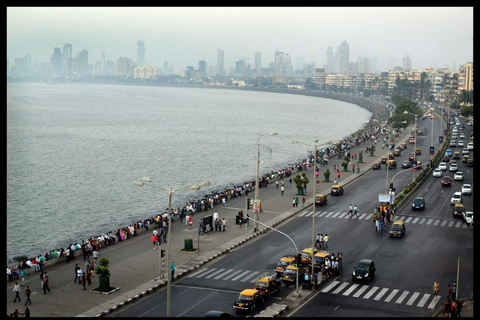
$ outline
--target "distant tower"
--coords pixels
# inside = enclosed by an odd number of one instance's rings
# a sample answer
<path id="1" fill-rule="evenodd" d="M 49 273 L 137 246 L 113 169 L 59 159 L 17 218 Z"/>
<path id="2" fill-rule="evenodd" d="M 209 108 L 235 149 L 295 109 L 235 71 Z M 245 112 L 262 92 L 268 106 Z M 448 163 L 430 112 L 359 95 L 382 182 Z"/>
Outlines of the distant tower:
<path id="1" fill-rule="evenodd" d="M 336 73 L 336 69 L 335 58 L 334 54 L 333 49 L 330 45 L 326 53 L 326 60 L 327 62 L 325 68 L 325 72 L 328 73 Z"/>
<path id="2" fill-rule="evenodd" d="M 143 41 L 139 40 L 137 43 L 137 64 L 140 66 L 144 66 L 145 64 L 145 46 Z"/>
<path id="3" fill-rule="evenodd" d="M 255 66 L 256 74 L 257 76 L 261 76 L 261 52 L 255 52 Z"/>
<path id="4" fill-rule="evenodd" d="M 106 73 L 105 55 L 105 52 L 102 52 L 101 57 L 101 75 L 105 75 Z"/>
<path id="5" fill-rule="evenodd" d="M 407 55 L 407 56 L 403 58 L 402 68 L 405 70 L 411 70 L 412 68 L 411 64 L 411 60 L 408 54 Z"/>
<path id="6" fill-rule="evenodd" d="M 218 71 L 221 76 L 224 76 L 224 51 L 221 49 L 217 49 L 217 61 Z"/>
<path id="7" fill-rule="evenodd" d="M 73 73 L 73 62 L 72 57 L 73 59 L 72 48 L 72 44 L 67 44 L 66 42 L 63 47 L 62 60 L 63 74 L 66 75 L 72 75 Z"/>
<path id="8" fill-rule="evenodd" d="M 341 74 L 345 74 L 349 73 L 349 46 L 345 39 L 337 48 L 337 53 L 336 57 L 337 61 L 337 72 Z"/>
<path id="9" fill-rule="evenodd" d="M 168 61 L 165 61 L 164 64 L 164 71 L 165 75 L 168 75 L 169 73 L 169 66 Z"/>

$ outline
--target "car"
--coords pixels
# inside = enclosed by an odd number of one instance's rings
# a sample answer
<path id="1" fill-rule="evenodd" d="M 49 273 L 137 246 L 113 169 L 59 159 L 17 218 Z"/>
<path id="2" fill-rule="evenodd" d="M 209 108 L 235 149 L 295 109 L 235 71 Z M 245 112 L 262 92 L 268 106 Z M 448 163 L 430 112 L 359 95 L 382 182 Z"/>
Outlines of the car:
<path id="1" fill-rule="evenodd" d="M 392 152 L 388 154 L 388 160 L 394 160 L 395 156 L 393 152 Z"/>
<path id="2" fill-rule="evenodd" d="M 463 203 L 462 193 L 460 192 L 454 192 L 454 193 L 451 198 L 451 204 L 454 204 Z"/>
<path id="3" fill-rule="evenodd" d="M 472 121 L 468 121 L 467 124 L 467 126 L 472 126 Z"/>
<path id="4" fill-rule="evenodd" d="M 389 169 L 393 169 L 397 167 L 397 165 L 396 160 L 388 160 L 386 166 L 386 170 L 387 168 Z"/>
<path id="5" fill-rule="evenodd" d="M 294 266 L 296 265 L 289 265 L 285 270 L 281 278 L 284 282 L 289 283 L 293 283 L 296 281 L 297 271 L 298 270 L 299 281 L 302 277 L 305 274 L 306 270 L 305 268 Z"/>
<path id="6" fill-rule="evenodd" d="M 330 196 L 331 194 L 331 196 L 336 195 L 343 195 L 344 191 L 343 187 L 339 185 L 333 185 L 331 188 Z"/>
<path id="7" fill-rule="evenodd" d="M 455 126 L 452 130 L 453 133 L 458 133 L 458 128 L 456 127 Z"/>
<path id="8" fill-rule="evenodd" d="M 318 193 L 315 197 L 315 205 L 318 206 L 322 206 L 327 205 L 327 197 L 323 195 L 319 194 Z"/>
<path id="9" fill-rule="evenodd" d="M 405 223 L 402 221 L 395 221 L 391 226 L 389 233 L 389 236 L 392 237 L 398 237 L 400 238 L 405 235 L 406 230 Z"/>
<path id="10" fill-rule="evenodd" d="M 450 157 L 448 155 L 444 155 L 444 156 L 442 160 L 444 162 L 449 162 L 450 161 Z"/>
<path id="11" fill-rule="evenodd" d="M 463 156 L 464 155 L 468 155 L 469 153 L 469 149 L 467 148 L 463 148 L 462 151 Z"/>
<path id="12" fill-rule="evenodd" d="M 453 215 L 455 218 L 462 217 L 463 213 L 464 215 L 465 209 L 463 203 L 456 203 L 454 206 Z"/>
<path id="13" fill-rule="evenodd" d="M 469 142 L 467 145 L 467 149 L 470 150 L 474 151 L 472 150 L 474 150 L 473 146 L 473 142 Z"/>
<path id="14" fill-rule="evenodd" d="M 447 166 L 446 162 L 440 162 L 439 167 L 440 170 L 445 171 L 447 170 Z"/>
<path id="15" fill-rule="evenodd" d="M 472 186 L 469 184 L 463 184 L 461 190 L 462 195 L 467 195 L 465 194 L 471 195 L 472 193 Z"/>
<path id="16" fill-rule="evenodd" d="M 407 147 L 407 143 L 406 142 L 402 142 L 401 144 L 402 150 L 406 149 Z"/>
<path id="17" fill-rule="evenodd" d="M 458 171 L 458 165 L 455 163 L 451 163 L 449 167 L 449 171 L 451 172 L 455 172 Z"/>
<path id="18" fill-rule="evenodd" d="M 380 163 L 382 164 L 386 164 L 386 163 L 388 159 L 388 157 L 386 156 L 382 156 L 381 159 Z"/>
<path id="19" fill-rule="evenodd" d="M 415 139 L 412 135 L 409 139 L 409 143 L 411 144 L 415 144 Z"/>
<path id="20" fill-rule="evenodd" d="M 415 151 L 416 156 L 417 155 L 421 155 L 421 148 L 416 148 Z"/>
<path id="21" fill-rule="evenodd" d="M 425 199 L 422 197 L 416 197 L 413 202 L 412 205 L 412 210 L 424 210 L 425 208 Z"/>
<path id="22" fill-rule="evenodd" d="M 411 162 L 408 160 L 404 160 L 402 164 L 402 168 L 410 168 L 411 166 Z"/>
<path id="23" fill-rule="evenodd" d="M 452 156 L 453 153 L 451 149 L 447 149 L 445 152 L 445 155 L 450 156 Z"/>
<path id="24" fill-rule="evenodd" d="M 463 163 L 468 163 L 468 159 L 470 158 L 468 154 L 464 154 L 466 155 L 463 155 L 462 160 Z"/>
<path id="25" fill-rule="evenodd" d="M 441 182 L 442 186 L 451 186 L 451 180 L 450 176 L 444 176 Z"/>
<path id="26" fill-rule="evenodd" d="M 234 303 L 234 308 L 238 311 L 242 310 L 245 311 L 252 311 L 258 306 L 264 303 L 265 301 L 266 294 L 255 289 L 244 289 L 239 295 L 237 299 Z"/>
<path id="27" fill-rule="evenodd" d="M 313 258 L 314 263 L 314 267 L 316 270 L 314 271 L 318 271 L 318 270 L 325 261 L 325 259 L 331 259 L 329 251 L 321 250 L 314 255 L 314 260 Z M 310 269 L 311 267 L 311 262 L 309 265 Z"/>
<path id="28" fill-rule="evenodd" d="M 461 156 L 459 151 L 455 151 L 453 155 L 453 158 L 456 159 L 460 159 Z"/>
<path id="29" fill-rule="evenodd" d="M 465 135 L 463 132 L 459 134 L 459 138 L 461 139 L 465 139 Z"/>
<path id="30" fill-rule="evenodd" d="M 278 276 L 282 276 L 285 269 L 290 265 L 295 263 L 295 256 L 293 255 L 284 255 L 276 265 L 274 270 L 277 274 Z"/>
<path id="31" fill-rule="evenodd" d="M 256 281 L 254 285 L 254 289 L 258 290 L 258 291 L 266 293 L 267 297 L 277 292 L 279 292 L 281 287 L 281 283 L 274 278 L 276 277 L 268 276 L 262 276 Z"/>
<path id="32" fill-rule="evenodd" d="M 442 177 L 442 173 L 443 174 L 441 169 L 437 168 L 435 170 L 434 168 L 433 175 L 432 173 L 433 177 Z"/>
<path id="33" fill-rule="evenodd" d="M 401 150 L 397 148 L 398 149 L 395 149 L 393 153 L 394 155 L 394 157 L 398 157 L 401 156 Z"/>
<path id="34" fill-rule="evenodd" d="M 375 265 L 374 261 L 370 259 L 361 259 L 354 268 L 353 272 L 352 273 L 352 282 L 355 282 L 357 280 L 363 281 L 365 280 L 369 282 L 371 279 L 375 277 L 376 268 Z"/>
<path id="35" fill-rule="evenodd" d="M 462 216 L 464 221 L 471 226 L 473 223 L 473 211 L 467 211 L 465 212 L 464 212 Z"/>
<path id="36" fill-rule="evenodd" d="M 464 141 L 462 140 L 461 140 L 458 142 L 458 147 L 462 147 L 463 149 L 464 145 Z"/>
<path id="37" fill-rule="evenodd" d="M 474 166 L 473 158 L 468 158 L 467 162 L 467 166 L 472 167 Z"/>
<path id="38" fill-rule="evenodd" d="M 459 135 L 455 132 L 456 133 L 452 133 L 452 138 L 455 138 L 455 140 L 458 136 Z"/>
<path id="39" fill-rule="evenodd" d="M 459 171 L 457 171 L 454 176 L 454 180 L 457 181 L 463 181 L 463 173 Z"/>
<path id="40" fill-rule="evenodd" d="M 304 266 L 310 264 L 313 257 L 319 250 L 320 249 L 314 248 L 313 252 L 311 247 L 309 247 L 304 249 L 303 249 L 301 253 L 301 264 Z"/>
<path id="41" fill-rule="evenodd" d="M 414 153 L 410 153 L 409 156 L 408 160 L 413 161 L 415 157 Z"/>
<path id="42" fill-rule="evenodd" d="M 207 312 L 202 316 L 205 317 L 223 318 L 229 318 L 234 317 L 236 316 L 230 313 L 216 310 L 211 310 Z"/>
<path id="43" fill-rule="evenodd" d="M 372 170 L 377 170 L 381 169 L 381 163 L 379 162 L 373 162 L 372 166 Z"/>
<path id="44" fill-rule="evenodd" d="M 456 141 L 457 140 L 452 140 L 451 139 L 450 144 L 449 146 L 452 147 L 456 147 L 457 146 Z"/>

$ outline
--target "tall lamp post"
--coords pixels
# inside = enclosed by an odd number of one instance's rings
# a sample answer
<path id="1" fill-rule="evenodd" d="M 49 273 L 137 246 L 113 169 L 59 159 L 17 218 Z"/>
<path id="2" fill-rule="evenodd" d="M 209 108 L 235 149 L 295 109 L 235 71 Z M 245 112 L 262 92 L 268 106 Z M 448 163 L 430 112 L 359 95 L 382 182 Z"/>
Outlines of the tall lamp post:
<path id="1" fill-rule="evenodd" d="M 315 201 L 316 191 L 317 177 L 315 173 L 317 169 L 316 170 L 317 162 L 317 144 L 315 144 L 314 146 L 313 144 L 314 150 L 314 174 L 315 180 L 313 184 L 312 182 L 312 211 L 313 209 L 312 218 L 312 255 L 313 255 L 314 255 L 315 241 L 315 212 L 316 206 Z M 312 264 L 310 282 L 314 283 L 314 261 L 313 256 L 312 257 Z M 312 146 L 308 144 L 302 143 L 298 141 L 294 140 L 295 141 L 291 141 L 291 143 L 299 144 L 304 144 L 310 146 Z M 313 142 L 318 142 L 318 139 Z"/>
<path id="2" fill-rule="evenodd" d="M 419 116 L 422 114 L 415 114 L 405 110 L 404 113 L 405 114 L 409 114 L 413 115 L 415 120 L 414 135 L 414 161 L 415 167 L 417 166 L 416 155 L 416 150 L 417 132 L 417 116 Z M 413 171 L 413 181 L 415 178 L 415 171 Z"/>
<path id="3" fill-rule="evenodd" d="M 254 232 L 257 232 L 258 228 L 258 223 L 255 221 L 259 221 L 258 212 L 261 208 L 258 206 L 259 194 L 259 177 L 260 155 L 260 148 L 259 150 L 260 142 L 260 137 L 270 135 L 268 136 L 273 136 L 279 134 L 276 132 L 270 132 L 272 133 L 264 134 L 260 134 L 258 135 L 257 146 L 257 161 L 256 174 L 255 195 L 254 204 L 252 209 L 254 210 Z"/>
<path id="4" fill-rule="evenodd" d="M 198 191 L 202 187 L 208 187 L 210 184 L 209 180 L 200 184 L 175 189 L 156 186 L 155 187 L 159 188 L 168 192 L 168 202 L 169 204 L 167 216 L 168 216 L 168 224 L 169 228 L 168 235 L 166 256 L 167 264 L 167 317 L 170 317 L 171 287 L 171 272 L 169 272 L 170 263 L 170 250 L 171 252 L 170 246 L 172 238 L 172 233 L 171 216 L 170 212 L 172 211 L 172 195 L 176 192 L 182 190 L 189 189 Z M 145 186 L 144 182 L 134 181 L 134 184 L 138 186 Z M 153 182 L 149 178 L 143 177 L 142 180 L 146 182 Z M 145 184 L 151 186 L 155 185 Z"/>

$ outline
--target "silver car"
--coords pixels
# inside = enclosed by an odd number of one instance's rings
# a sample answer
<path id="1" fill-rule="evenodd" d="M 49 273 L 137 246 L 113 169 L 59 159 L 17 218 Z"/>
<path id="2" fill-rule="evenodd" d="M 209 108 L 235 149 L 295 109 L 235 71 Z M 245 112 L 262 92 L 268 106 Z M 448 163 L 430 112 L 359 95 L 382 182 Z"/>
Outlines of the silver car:
<path id="1" fill-rule="evenodd" d="M 442 177 L 442 170 L 438 168 L 436 168 L 433 172 L 433 177 Z"/>
<path id="2" fill-rule="evenodd" d="M 462 193 L 460 192 L 456 192 L 452 195 L 451 200 L 451 204 L 462 203 L 463 203 Z"/>

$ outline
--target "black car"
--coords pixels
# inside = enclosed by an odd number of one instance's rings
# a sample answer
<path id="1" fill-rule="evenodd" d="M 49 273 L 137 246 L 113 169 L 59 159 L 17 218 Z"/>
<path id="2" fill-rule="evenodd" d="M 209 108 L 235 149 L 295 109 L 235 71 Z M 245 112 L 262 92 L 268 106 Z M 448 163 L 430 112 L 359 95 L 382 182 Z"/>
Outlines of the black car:
<path id="1" fill-rule="evenodd" d="M 211 310 L 204 314 L 204 317 L 213 317 L 218 318 L 216 317 L 223 318 L 228 318 L 235 317 L 235 315 L 226 312 L 215 310 Z"/>
<path id="2" fill-rule="evenodd" d="M 450 161 L 450 157 L 446 155 L 445 155 L 442 160 L 444 162 L 449 162 Z"/>
<path id="3" fill-rule="evenodd" d="M 402 164 L 402 168 L 410 168 L 411 166 L 411 162 L 409 160 L 405 160 Z"/>
<path id="4" fill-rule="evenodd" d="M 354 268 L 353 272 L 352 273 L 352 282 L 355 282 L 355 280 L 368 281 L 375 277 L 375 273 L 376 269 L 374 262 L 370 259 L 362 259 Z"/>
<path id="5" fill-rule="evenodd" d="M 425 199 L 422 197 L 416 197 L 413 202 L 412 205 L 412 210 L 424 210 L 425 208 Z"/>

